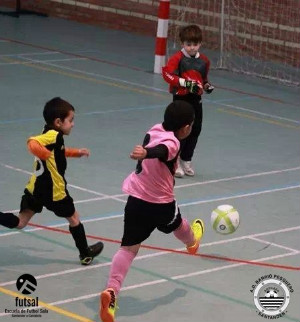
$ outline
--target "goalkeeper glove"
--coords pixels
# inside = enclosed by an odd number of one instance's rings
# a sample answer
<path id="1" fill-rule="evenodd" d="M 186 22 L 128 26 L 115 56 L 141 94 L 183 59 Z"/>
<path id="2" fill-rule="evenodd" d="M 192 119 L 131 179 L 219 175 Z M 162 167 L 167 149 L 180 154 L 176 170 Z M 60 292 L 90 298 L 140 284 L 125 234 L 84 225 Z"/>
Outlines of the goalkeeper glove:
<path id="1" fill-rule="evenodd" d="M 185 86 L 189 91 L 190 93 L 200 95 L 203 93 L 203 88 L 201 83 L 196 81 L 189 80 L 185 80 Z"/>
<path id="2" fill-rule="evenodd" d="M 204 91 L 208 94 L 212 93 L 213 89 L 214 91 L 214 86 L 209 83 L 206 83 L 204 86 Z"/>

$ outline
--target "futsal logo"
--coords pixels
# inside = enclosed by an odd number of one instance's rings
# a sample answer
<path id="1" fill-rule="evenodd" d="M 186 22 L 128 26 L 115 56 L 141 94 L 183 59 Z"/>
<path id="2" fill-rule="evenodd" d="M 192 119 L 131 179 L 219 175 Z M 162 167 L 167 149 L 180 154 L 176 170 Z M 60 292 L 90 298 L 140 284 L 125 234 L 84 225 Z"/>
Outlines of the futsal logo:
<path id="1" fill-rule="evenodd" d="M 261 277 L 255 282 L 256 284 L 252 285 L 252 290 L 250 290 L 253 294 L 254 298 L 254 302 L 260 316 L 268 319 L 272 318 L 272 319 L 281 317 L 285 315 L 287 307 L 290 301 L 290 293 L 294 292 L 291 285 L 286 279 L 281 276 L 269 274 Z"/>
<path id="2" fill-rule="evenodd" d="M 23 294 L 29 294 L 33 293 L 36 289 L 37 285 L 37 281 L 36 281 L 35 277 L 29 274 L 23 274 L 17 279 L 16 284 L 17 289 Z"/>
<path id="3" fill-rule="evenodd" d="M 33 296 L 27 297 L 23 295 L 19 295 L 15 297 L 14 303 L 14 307 L 9 307 L 5 308 L 4 313 L 7 314 L 11 314 L 11 317 L 26 318 L 34 317 L 35 318 L 42 318 L 44 314 L 48 313 L 48 309 L 40 307 L 38 295 L 34 298 Z M 23 294 L 31 294 L 36 290 L 37 286 L 37 282 L 34 276 L 27 274 L 23 274 L 17 279 L 16 284 L 17 289 Z"/>

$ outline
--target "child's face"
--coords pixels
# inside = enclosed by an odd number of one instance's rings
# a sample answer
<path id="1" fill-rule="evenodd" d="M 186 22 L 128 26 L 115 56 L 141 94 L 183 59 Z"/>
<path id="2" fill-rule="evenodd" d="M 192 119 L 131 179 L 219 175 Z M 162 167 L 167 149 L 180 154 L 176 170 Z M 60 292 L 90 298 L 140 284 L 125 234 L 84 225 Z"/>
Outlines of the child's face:
<path id="1" fill-rule="evenodd" d="M 190 56 L 195 56 L 199 50 L 199 49 L 201 45 L 201 43 L 199 42 L 195 43 L 195 42 L 188 41 L 184 41 L 182 44 L 182 46 L 185 50 Z"/>
<path id="2" fill-rule="evenodd" d="M 74 111 L 70 111 L 68 115 L 63 121 L 59 119 L 56 119 L 55 122 L 56 128 L 61 131 L 64 135 L 69 135 L 74 125 Z"/>

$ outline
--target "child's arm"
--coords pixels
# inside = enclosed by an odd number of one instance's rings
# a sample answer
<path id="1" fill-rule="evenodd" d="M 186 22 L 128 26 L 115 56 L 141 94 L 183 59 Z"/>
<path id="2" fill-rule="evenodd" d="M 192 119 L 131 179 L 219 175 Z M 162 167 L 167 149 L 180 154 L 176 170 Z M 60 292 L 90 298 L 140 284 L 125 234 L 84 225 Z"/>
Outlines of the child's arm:
<path id="1" fill-rule="evenodd" d="M 205 76 L 203 80 L 203 88 L 206 93 L 209 94 L 214 90 L 214 86 L 208 81 L 208 74 L 210 67 L 210 62 L 206 56 L 204 56 L 206 63 L 206 67 Z"/>
<path id="2" fill-rule="evenodd" d="M 167 65 L 162 68 L 162 75 L 165 81 L 171 85 L 171 87 L 178 88 L 186 88 L 186 90 L 190 93 L 201 95 L 203 92 L 202 85 L 199 81 L 190 79 L 187 79 L 183 77 L 178 76 L 176 73 L 178 70 L 179 63 L 181 59 L 183 53 L 179 52 L 178 52 L 170 58 L 167 64 Z"/>
<path id="3" fill-rule="evenodd" d="M 88 157 L 90 155 L 90 151 L 88 149 L 84 148 L 79 148 L 81 149 L 76 148 L 66 147 L 65 150 L 65 156 L 68 157 L 80 157 L 84 156 Z"/>
<path id="4" fill-rule="evenodd" d="M 30 153 L 42 160 L 46 160 L 50 157 L 51 153 L 48 149 L 35 139 L 29 139 L 27 143 L 27 146 Z"/>
<path id="5" fill-rule="evenodd" d="M 131 158 L 135 160 L 142 160 L 146 158 L 148 159 L 157 158 L 161 160 L 162 161 L 167 161 L 168 157 L 168 150 L 167 146 L 163 144 L 159 144 L 159 145 L 149 148 L 145 148 L 141 145 L 136 145 L 130 155 Z"/>
<path id="6" fill-rule="evenodd" d="M 28 140 L 27 145 L 29 151 L 35 156 L 42 160 L 46 160 L 50 157 L 51 153 L 51 151 L 50 151 L 38 141 L 32 138 Z M 78 157 L 87 156 L 87 158 L 90 154 L 90 152 L 88 149 L 84 148 L 79 149 L 75 148 L 65 148 L 65 156 L 68 157 Z"/>
<path id="7" fill-rule="evenodd" d="M 167 65 L 162 68 L 162 75 L 165 81 L 171 85 L 176 87 L 180 86 L 184 86 L 184 83 L 185 79 L 181 78 L 175 73 L 178 69 L 178 66 L 180 61 L 181 55 L 177 53 L 171 57 L 167 63 Z"/>

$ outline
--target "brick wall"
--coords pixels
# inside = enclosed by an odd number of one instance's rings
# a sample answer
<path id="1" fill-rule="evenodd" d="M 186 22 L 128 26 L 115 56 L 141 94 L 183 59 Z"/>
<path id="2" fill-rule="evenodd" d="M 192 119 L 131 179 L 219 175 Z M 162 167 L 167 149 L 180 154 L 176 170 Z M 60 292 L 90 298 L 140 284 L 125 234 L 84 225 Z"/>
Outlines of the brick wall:
<path id="1" fill-rule="evenodd" d="M 254 56 L 258 55 L 260 59 L 267 60 L 283 61 L 299 68 L 300 64 L 300 2 L 296 0 L 257 0 L 253 1 L 239 0 L 226 0 L 225 12 L 226 16 L 225 23 L 225 49 Z M 157 24 L 157 15 L 159 0 L 21 0 L 22 9 L 34 10 L 58 17 L 85 23 L 147 35 L 155 37 Z M 205 47 L 217 50 L 220 46 L 221 6 L 221 0 L 192 0 L 188 1 L 176 0 L 171 0 L 171 9 L 170 34 L 176 30 L 176 26 L 183 25 L 182 12 L 185 11 L 184 16 L 191 23 L 198 23 L 202 28 L 204 33 Z M 15 0 L 0 0 L 0 5 L 12 8 L 15 6 Z M 183 8 L 181 3 L 189 3 L 189 7 Z"/>

